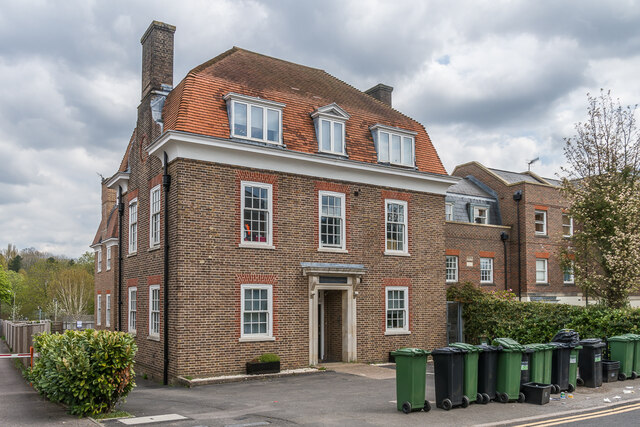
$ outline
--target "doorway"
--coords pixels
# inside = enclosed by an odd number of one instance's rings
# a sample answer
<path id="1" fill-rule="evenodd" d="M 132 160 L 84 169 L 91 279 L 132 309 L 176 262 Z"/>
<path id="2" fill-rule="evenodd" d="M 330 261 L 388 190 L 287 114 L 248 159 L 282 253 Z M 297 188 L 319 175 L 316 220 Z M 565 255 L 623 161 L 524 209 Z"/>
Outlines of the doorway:
<path id="1" fill-rule="evenodd" d="M 343 342 L 343 301 L 346 291 L 340 290 L 319 290 L 318 320 L 319 360 L 323 362 L 339 362 L 344 361 L 345 354 Z"/>

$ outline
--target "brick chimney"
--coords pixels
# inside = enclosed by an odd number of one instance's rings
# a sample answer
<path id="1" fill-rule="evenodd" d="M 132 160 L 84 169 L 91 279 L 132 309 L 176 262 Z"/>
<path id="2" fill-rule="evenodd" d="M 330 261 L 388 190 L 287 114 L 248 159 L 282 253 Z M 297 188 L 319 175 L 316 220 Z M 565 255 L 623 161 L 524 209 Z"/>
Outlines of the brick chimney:
<path id="1" fill-rule="evenodd" d="M 117 195 L 116 191 L 108 188 L 106 184 L 107 180 L 103 180 L 101 184 L 102 190 L 101 198 L 102 200 L 102 216 L 105 220 L 106 225 L 106 219 L 109 213 L 116 203 Z"/>
<path id="2" fill-rule="evenodd" d="M 174 45 L 174 34 L 177 27 L 157 21 L 153 21 L 144 34 L 141 39 L 142 48 L 142 92 L 141 99 L 143 99 L 152 91 L 157 90 L 161 90 L 163 84 L 173 87 L 173 67 Z"/>
<path id="3" fill-rule="evenodd" d="M 365 93 L 382 102 L 392 107 L 392 95 L 393 87 L 380 83 L 375 86 L 365 91 Z"/>

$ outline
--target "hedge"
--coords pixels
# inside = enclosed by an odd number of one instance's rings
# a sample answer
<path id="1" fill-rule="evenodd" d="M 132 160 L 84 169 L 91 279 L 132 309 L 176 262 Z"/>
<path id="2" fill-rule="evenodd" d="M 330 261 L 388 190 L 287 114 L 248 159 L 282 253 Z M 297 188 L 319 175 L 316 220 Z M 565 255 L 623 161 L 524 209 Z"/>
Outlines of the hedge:
<path id="1" fill-rule="evenodd" d="M 463 311 L 464 331 L 467 342 L 478 343 L 481 337 L 493 338 L 500 337 L 510 337 L 522 344 L 549 342 L 560 329 L 566 328 L 576 330 L 582 338 L 604 338 L 625 333 L 640 333 L 640 309 L 612 309 L 599 305 L 592 305 L 585 307 L 537 302 L 517 302 L 513 293 L 503 291 L 496 293 L 485 292 L 470 283 L 450 287 L 447 292 L 448 300 L 463 302 Z"/>
<path id="2" fill-rule="evenodd" d="M 129 334 L 118 332 L 89 330 L 80 331 L 68 331 L 63 334 L 42 334 L 34 337 L 34 350 L 39 353 L 39 357 L 35 359 L 34 366 L 27 374 L 27 378 L 40 393 L 52 401 L 62 403 L 68 406 L 72 414 L 84 416 L 110 412 L 119 400 L 127 395 L 135 385 L 134 379 L 133 362 L 137 347 L 133 338 Z"/>

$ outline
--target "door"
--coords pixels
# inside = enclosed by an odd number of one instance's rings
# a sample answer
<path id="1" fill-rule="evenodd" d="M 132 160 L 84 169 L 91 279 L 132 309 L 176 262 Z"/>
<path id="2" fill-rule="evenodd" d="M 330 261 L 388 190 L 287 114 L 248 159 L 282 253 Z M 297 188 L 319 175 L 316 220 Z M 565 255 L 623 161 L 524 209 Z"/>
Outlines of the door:
<path id="1" fill-rule="evenodd" d="M 460 342 L 464 342 L 463 336 L 462 313 L 462 304 L 457 302 L 447 302 L 447 343 Z"/>

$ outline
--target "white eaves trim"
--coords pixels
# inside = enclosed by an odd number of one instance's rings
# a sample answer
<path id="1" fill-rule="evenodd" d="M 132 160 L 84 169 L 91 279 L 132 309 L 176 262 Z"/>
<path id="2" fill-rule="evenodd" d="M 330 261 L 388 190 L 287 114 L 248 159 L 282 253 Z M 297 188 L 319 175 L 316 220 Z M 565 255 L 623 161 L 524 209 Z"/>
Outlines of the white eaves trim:
<path id="1" fill-rule="evenodd" d="M 107 249 L 108 248 L 118 245 L 118 239 L 114 237 L 103 240 L 101 243 L 105 245 Z"/>
<path id="2" fill-rule="evenodd" d="M 374 131 L 380 129 L 380 130 L 398 134 L 406 136 L 416 136 L 417 132 L 404 129 L 380 124 L 376 124 L 368 128 L 372 131 Z"/>
<path id="3" fill-rule="evenodd" d="M 118 185 L 122 187 L 122 194 L 127 192 L 130 173 L 126 172 L 118 172 L 111 178 L 106 183 L 108 188 L 113 189 L 117 189 Z"/>
<path id="4" fill-rule="evenodd" d="M 164 133 L 148 147 L 148 152 L 163 161 L 163 152 L 167 152 L 168 162 L 178 158 L 183 158 L 237 166 L 267 170 L 371 185 L 444 195 L 449 187 L 457 182 L 462 178 L 445 175 L 441 175 L 394 167 L 325 156 L 289 150 L 279 147 L 263 146 L 253 143 L 242 142 L 172 130 Z"/>

